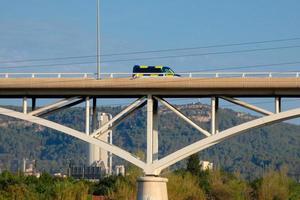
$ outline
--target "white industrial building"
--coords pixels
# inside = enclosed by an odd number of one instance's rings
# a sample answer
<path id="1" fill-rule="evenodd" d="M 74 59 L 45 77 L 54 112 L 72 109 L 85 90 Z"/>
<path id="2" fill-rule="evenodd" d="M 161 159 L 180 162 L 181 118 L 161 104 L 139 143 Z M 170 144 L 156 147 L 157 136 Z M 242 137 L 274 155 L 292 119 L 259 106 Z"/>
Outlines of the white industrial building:
<path id="1" fill-rule="evenodd" d="M 89 166 L 100 167 L 102 168 L 100 169 L 104 169 L 106 174 L 112 174 L 112 155 L 111 153 L 104 150 L 93 144 L 89 144 L 89 154 L 88 161 Z M 111 114 L 105 113 L 100 112 L 99 114 L 98 112 L 98 127 L 100 127 L 107 123 L 112 117 Z M 109 130 L 99 135 L 97 138 L 108 143 L 112 144 L 112 131 L 110 128 Z M 97 126 L 93 128 L 97 129 Z"/>
<path id="2" fill-rule="evenodd" d="M 200 169 L 203 171 L 209 170 L 213 170 L 213 163 L 208 161 L 204 161 L 202 159 L 199 163 Z"/>
<path id="3" fill-rule="evenodd" d="M 118 175 L 125 176 L 125 166 L 123 165 L 116 165 L 115 168 L 115 175 Z"/>

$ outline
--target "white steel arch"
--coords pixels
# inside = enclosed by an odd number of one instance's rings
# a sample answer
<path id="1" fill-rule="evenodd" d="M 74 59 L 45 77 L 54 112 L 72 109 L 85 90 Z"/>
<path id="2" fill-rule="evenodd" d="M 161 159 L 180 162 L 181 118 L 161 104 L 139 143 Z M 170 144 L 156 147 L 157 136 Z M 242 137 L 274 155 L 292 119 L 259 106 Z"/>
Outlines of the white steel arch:
<path id="1" fill-rule="evenodd" d="M 152 164 L 151 166 L 147 166 L 146 173 L 153 174 L 160 174 L 161 170 L 168 167 L 173 164 L 188 157 L 193 154 L 198 152 L 234 136 L 254 128 L 257 128 L 278 122 L 284 121 L 290 119 L 295 118 L 300 116 L 300 108 L 299 108 L 267 116 L 247 122 L 220 132 L 218 134 L 207 137 L 190 145 L 186 146 L 186 147 L 174 152 Z"/>
<path id="2" fill-rule="evenodd" d="M 97 139 L 89 136 L 84 133 L 68 127 L 39 117 L 37 117 L 19 112 L 13 110 L 0 107 L 0 115 L 3 115 L 26 121 L 44 126 L 64 133 L 89 143 L 94 144 L 105 150 L 110 152 L 119 157 L 124 159 L 141 168 L 144 169 L 146 165 L 146 163 L 135 157 L 131 154 L 128 152 L 116 146 Z"/>

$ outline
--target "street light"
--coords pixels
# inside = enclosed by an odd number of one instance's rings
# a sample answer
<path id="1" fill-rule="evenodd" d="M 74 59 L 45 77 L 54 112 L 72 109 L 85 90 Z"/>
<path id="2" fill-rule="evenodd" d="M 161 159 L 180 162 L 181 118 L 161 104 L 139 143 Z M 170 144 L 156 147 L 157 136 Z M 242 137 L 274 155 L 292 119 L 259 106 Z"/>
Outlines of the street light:
<path id="1" fill-rule="evenodd" d="M 97 36 L 96 41 L 97 39 L 96 44 L 97 48 L 96 52 L 97 51 L 96 55 L 97 59 L 96 57 L 97 67 L 97 79 L 101 79 L 100 74 L 100 35 L 99 37 L 100 31 L 100 13 L 99 15 L 100 9 L 100 0 L 97 0 L 97 13 L 96 18 L 97 16 L 96 22 Z"/>

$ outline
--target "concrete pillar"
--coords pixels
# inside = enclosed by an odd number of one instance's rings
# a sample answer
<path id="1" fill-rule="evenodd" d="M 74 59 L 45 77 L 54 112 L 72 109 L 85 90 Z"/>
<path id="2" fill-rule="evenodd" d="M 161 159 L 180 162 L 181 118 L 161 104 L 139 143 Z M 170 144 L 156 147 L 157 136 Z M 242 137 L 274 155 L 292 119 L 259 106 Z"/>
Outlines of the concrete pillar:
<path id="1" fill-rule="evenodd" d="M 97 118 L 97 99 L 95 96 L 93 99 L 92 115 L 92 129 L 93 133 L 98 127 L 96 126 L 98 125 Z"/>
<path id="2" fill-rule="evenodd" d="M 211 100 L 211 134 L 213 135 L 217 133 L 218 133 L 219 129 L 218 131 L 218 115 L 219 99 L 216 97 L 212 97 Z"/>
<path id="3" fill-rule="evenodd" d="M 85 112 L 86 110 L 85 115 L 85 129 L 86 135 L 89 135 L 90 133 L 90 101 L 89 97 L 86 97 L 86 107 Z"/>
<path id="4" fill-rule="evenodd" d="M 281 112 L 281 97 L 275 97 L 275 112 L 276 114 Z"/>
<path id="5" fill-rule="evenodd" d="M 147 163 L 150 163 L 154 162 L 158 160 L 158 101 L 155 99 L 154 99 L 152 95 L 148 95 L 147 104 Z"/>
<path id="6" fill-rule="evenodd" d="M 96 160 L 96 156 L 100 157 L 99 156 L 99 148 L 97 148 L 97 146 L 93 144 L 89 144 L 89 150 L 88 161 L 88 165 L 91 166 L 98 158 Z M 97 100 L 94 96 L 93 100 L 92 115 L 92 132 L 96 130 L 97 128 L 98 123 L 97 118 Z"/>
<path id="7" fill-rule="evenodd" d="M 23 97 L 23 113 L 26 114 L 27 114 L 27 97 Z"/>
<path id="8" fill-rule="evenodd" d="M 112 171 L 113 173 L 112 168 L 112 158 L 113 154 L 110 152 L 108 152 L 108 167 L 109 173 L 108 171 L 109 175 L 112 175 Z M 109 143 L 112 144 L 113 139 L 112 138 L 112 130 L 110 130 L 108 134 Z"/>
<path id="9" fill-rule="evenodd" d="M 147 164 L 151 164 L 153 161 L 153 99 L 152 95 L 148 95 L 147 100 L 147 133 L 146 139 L 147 137 L 147 158 L 146 160 Z"/>
<path id="10" fill-rule="evenodd" d="M 36 98 L 34 96 L 32 99 L 32 110 L 33 112 L 36 108 Z"/>
<path id="11" fill-rule="evenodd" d="M 216 134 L 219 133 L 219 99 L 220 98 L 216 97 L 216 101 L 215 110 L 216 114 L 215 115 L 215 132 Z"/>
<path id="12" fill-rule="evenodd" d="M 151 176 L 144 176 L 146 177 L 142 177 L 138 178 L 137 183 L 137 200 L 168 200 L 167 187 L 167 185 L 168 179 L 159 177 Z"/>
<path id="13" fill-rule="evenodd" d="M 153 153 L 153 162 L 157 161 L 158 159 L 158 101 L 155 99 L 153 99 L 153 139 L 152 137 L 153 142 L 152 147 L 153 151 L 152 155 Z"/>

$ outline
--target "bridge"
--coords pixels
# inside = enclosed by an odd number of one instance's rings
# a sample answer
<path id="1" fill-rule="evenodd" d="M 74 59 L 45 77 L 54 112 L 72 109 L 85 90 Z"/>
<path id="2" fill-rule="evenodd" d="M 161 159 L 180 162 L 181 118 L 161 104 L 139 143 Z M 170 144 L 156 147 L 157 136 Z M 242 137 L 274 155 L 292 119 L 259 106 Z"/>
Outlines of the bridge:
<path id="1" fill-rule="evenodd" d="M 23 112 L 0 107 L 0 114 L 41 125 L 61 132 L 102 148 L 130 162 L 143 170 L 145 175 L 138 180 L 138 200 L 150 198 L 158 200 L 167 200 L 166 184 L 167 180 L 159 177 L 162 170 L 184 159 L 193 154 L 217 144 L 225 140 L 249 130 L 290 119 L 300 117 L 300 108 L 293 109 L 285 111 L 281 111 L 282 98 L 300 97 L 300 80 L 298 72 L 222 72 L 214 73 L 185 73 L 180 77 L 131 78 L 131 74 L 119 73 L 102 74 L 103 79 L 99 80 L 95 79 L 93 74 L 85 73 L 10 73 L 0 74 L 0 98 L 23 98 Z M 144 105 L 147 109 L 147 149 L 146 160 L 143 160 L 113 144 L 108 143 L 99 139 L 102 135 L 119 124 L 125 119 Z M 172 153 L 164 157 L 159 157 L 158 122 L 158 103 L 163 105 L 173 112 L 203 135 L 202 139 Z M 196 98 L 206 97 L 211 99 L 211 130 L 206 130 L 194 122 L 166 100 L 166 98 Z M 224 100 L 264 115 L 263 116 L 225 130 L 219 130 L 218 121 L 219 98 Z M 85 133 L 43 118 L 48 114 L 82 103 L 85 102 Z M 96 127 L 96 116 L 97 100 L 102 98 L 132 98 L 136 99 L 108 122 L 100 127 Z M 269 110 L 253 105 L 241 100 L 241 97 L 257 98 L 268 97 L 274 99 L 274 110 Z M 36 108 L 36 101 L 44 98 L 62 98 L 58 102 Z M 31 111 L 28 108 L 28 99 L 32 99 Z M 90 115 L 93 119 L 90 125 Z M 92 115 L 89 108 L 93 110 Z M 89 104 L 92 99 L 92 105 Z"/>

